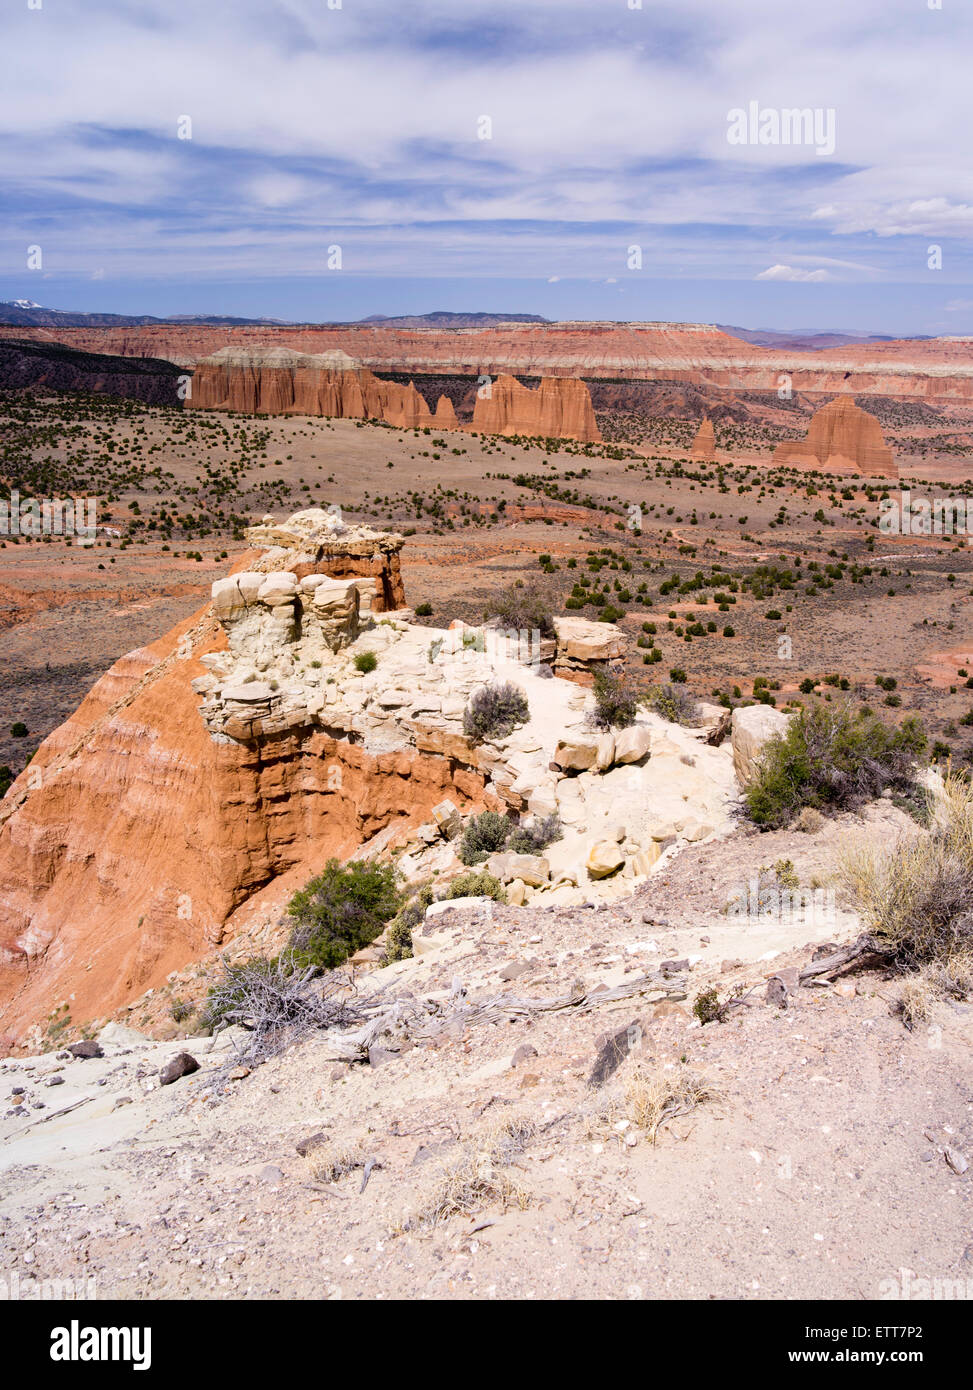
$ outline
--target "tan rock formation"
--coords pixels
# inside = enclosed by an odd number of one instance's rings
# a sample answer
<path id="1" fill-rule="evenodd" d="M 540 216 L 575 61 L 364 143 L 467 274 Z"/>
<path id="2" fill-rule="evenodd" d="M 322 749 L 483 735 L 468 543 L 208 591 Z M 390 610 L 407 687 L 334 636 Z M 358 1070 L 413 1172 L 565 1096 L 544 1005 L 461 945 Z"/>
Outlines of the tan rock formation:
<path id="1" fill-rule="evenodd" d="M 569 438 L 584 442 L 600 442 L 600 437 L 589 392 L 585 383 L 575 378 L 544 378 L 535 390 L 524 386 L 512 376 L 501 373 L 477 398 L 471 428 L 484 433 Z"/>
<path id="2" fill-rule="evenodd" d="M 773 738 L 784 735 L 788 727 L 788 716 L 771 706 L 759 704 L 734 708 L 732 717 L 731 736 L 734 770 L 741 786 L 747 786 L 752 780 L 756 773 L 764 746 Z"/>
<path id="3" fill-rule="evenodd" d="M 448 837 L 462 815 L 488 809 L 560 815 L 566 830 L 542 855 L 501 858 L 517 899 L 567 902 L 572 892 L 624 895 L 678 847 L 653 848 L 659 825 L 687 840 L 724 825 L 737 793 L 730 747 L 714 748 L 650 712 L 619 735 L 591 731 L 592 697 L 568 681 L 552 679 L 539 651 L 483 629 L 483 642 L 468 643 L 466 628 L 434 631 L 394 616 L 375 623 L 361 604 L 374 579 L 333 575 L 336 562 L 396 551 L 399 541 L 314 510 L 252 528 L 250 541 L 264 549 L 214 584 L 212 604 L 157 643 L 117 662 L 70 720 L 47 739 L 0 805 L 0 1042 L 16 1042 L 68 1000 L 73 1029 L 163 984 L 168 974 L 205 955 L 272 914 L 332 855 L 403 853 L 396 861 L 407 883 L 448 880 L 464 870 Z M 472 746 L 462 730 L 471 694 L 496 680 L 513 680 L 525 693 L 530 717 L 507 737 Z M 597 661 L 618 648 L 617 629 L 571 622 L 565 631 L 565 649 Z"/>
<path id="4" fill-rule="evenodd" d="M 400 535 L 376 531 L 366 526 L 344 524 L 337 512 L 311 508 L 293 515 L 286 522 L 276 522 L 270 517 L 246 531 L 249 544 L 255 548 L 270 547 L 274 553 L 272 563 L 293 573 L 298 582 L 316 575 L 326 575 L 333 580 L 360 579 L 361 607 L 363 612 L 379 613 L 404 608 L 406 600 L 400 565 L 400 552 L 405 541 Z"/>
<path id="5" fill-rule="evenodd" d="M 554 669 L 558 675 L 582 684 L 592 684 L 595 672 L 624 657 L 626 650 L 626 640 L 623 634 L 615 625 L 574 616 L 565 616 L 554 619 L 557 639 Z"/>
<path id="6" fill-rule="evenodd" d="M 880 424 L 876 418 L 856 406 L 852 397 L 846 394 L 837 397 L 815 413 L 810 422 L 805 441 L 786 441 L 775 449 L 772 463 L 782 465 L 809 464 L 827 471 L 896 478 L 899 474 L 891 450 L 885 445 Z"/>
<path id="7" fill-rule="evenodd" d="M 691 449 L 691 457 L 703 461 L 713 461 L 715 457 L 715 434 L 713 422 L 706 416 L 701 423 L 695 435 Z"/>

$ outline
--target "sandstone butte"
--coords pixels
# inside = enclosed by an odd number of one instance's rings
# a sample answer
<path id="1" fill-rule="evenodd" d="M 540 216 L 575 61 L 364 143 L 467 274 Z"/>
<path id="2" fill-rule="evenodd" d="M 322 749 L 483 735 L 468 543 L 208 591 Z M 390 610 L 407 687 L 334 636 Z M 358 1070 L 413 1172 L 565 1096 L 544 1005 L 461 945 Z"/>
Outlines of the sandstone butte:
<path id="1" fill-rule="evenodd" d="M 802 441 L 785 441 L 774 450 L 773 463 L 780 465 L 813 465 L 830 472 L 897 478 L 898 472 L 891 450 L 885 445 L 880 425 L 876 418 L 856 406 L 851 395 L 840 395 L 816 412 L 810 422 L 806 439 Z"/>
<path id="2" fill-rule="evenodd" d="M 213 585 L 211 603 L 160 640 L 117 661 L 69 720 L 49 737 L 0 803 L 0 1047 L 42 1045 L 45 1022 L 66 1010 L 74 1028 L 112 1012 L 244 933 L 274 925 L 291 895 L 330 858 L 397 854 L 406 883 L 449 882 L 465 869 L 441 827 L 484 809 L 562 818 L 563 834 L 544 857 L 500 856 L 494 870 L 518 900 L 571 905 L 629 895 L 669 853 L 733 826 L 739 729 L 723 747 L 701 742 L 702 730 L 681 730 L 650 711 L 616 734 L 592 729 L 586 680 L 624 654 L 625 637 L 608 625 L 574 616 L 555 619 L 556 637 L 533 642 L 530 634 L 452 624 L 439 630 L 417 624 L 402 602 L 398 555 L 404 540 L 312 508 L 280 521 L 268 517 L 248 530 L 249 555 Z M 528 720 L 507 738 L 474 746 L 464 733 L 464 713 L 472 693 L 493 680 L 515 680 L 528 702 Z M 373 655 L 372 670 L 361 670 L 363 653 Z"/>
<path id="3" fill-rule="evenodd" d="M 397 328 L 359 324 L 215 327 L 167 325 L 61 328 L 0 325 L 0 337 L 60 342 L 80 350 L 124 356 L 164 358 L 188 368 L 226 345 L 243 350 L 276 347 L 315 356 L 342 349 L 370 371 L 423 375 L 574 377 L 589 380 L 674 381 L 734 391 L 777 391 L 784 373 L 794 391 L 830 395 L 845 389 L 860 394 L 918 398 L 932 402 L 973 401 L 973 339 L 948 337 L 926 340 L 896 340 L 811 351 L 754 346 L 723 332 L 711 324 L 667 322 L 566 322 L 538 325 L 517 323 L 465 328 Z"/>
<path id="4" fill-rule="evenodd" d="M 703 461 L 713 461 L 715 457 L 715 434 L 713 422 L 706 416 L 701 423 L 695 435 L 691 449 L 691 457 Z"/>
<path id="5" fill-rule="evenodd" d="M 507 374 L 501 374 L 478 393 L 471 428 L 486 433 L 569 438 L 584 442 L 597 442 L 601 440 L 588 388 L 584 382 L 573 378 L 544 378 L 535 389 L 528 388 Z"/>
<path id="6" fill-rule="evenodd" d="M 273 415 L 292 414 L 380 420 L 399 428 L 430 427 L 460 429 L 450 398 L 441 394 L 434 413 L 412 381 L 406 385 L 380 379 L 341 349 L 309 355 L 278 347 L 265 349 L 226 347 L 201 360 L 195 368 L 187 407 Z M 478 393 L 471 428 L 488 433 L 570 438 L 583 442 L 601 441 L 587 385 L 570 377 L 545 379 L 533 390 L 509 376 L 501 375 Z"/>
<path id="7" fill-rule="evenodd" d="M 280 347 L 266 349 L 225 347 L 196 364 L 187 405 L 198 409 L 229 410 L 255 414 L 327 416 L 343 418 L 375 418 L 401 428 L 433 426 L 451 430 L 458 427 L 452 403 L 447 396 L 440 396 L 434 413 L 412 383 L 405 385 L 380 379 L 340 349 L 318 354 L 304 354 Z"/>

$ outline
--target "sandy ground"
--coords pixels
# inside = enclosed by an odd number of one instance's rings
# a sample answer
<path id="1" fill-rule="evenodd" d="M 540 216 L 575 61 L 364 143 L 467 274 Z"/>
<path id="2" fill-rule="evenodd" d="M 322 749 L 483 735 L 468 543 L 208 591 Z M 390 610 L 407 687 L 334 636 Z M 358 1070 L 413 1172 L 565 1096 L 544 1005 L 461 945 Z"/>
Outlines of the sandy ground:
<path id="1" fill-rule="evenodd" d="M 681 955 L 691 965 L 633 998 L 492 1022 L 458 1022 L 377 1065 L 339 1063 L 322 1033 L 235 1080 L 233 1037 L 153 1043 L 124 1035 L 100 1059 L 66 1061 L 57 1055 L 0 1064 L 0 1220 L 5 1266 L 23 1279 L 94 1279 L 98 1295 L 151 1298 L 880 1298 L 903 1269 L 924 1278 L 973 1279 L 972 1180 L 949 1167 L 944 1152 L 973 1153 L 973 1116 L 969 1090 L 973 1008 L 941 1004 L 933 1021 L 909 1034 L 890 1011 L 898 983 L 879 974 L 793 989 L 783 1010 L 765 999 L 766 976 L 809 961 L 812 944 L 853 936 L 858 922 L 845 911 L 821 926 L 734 922 L 719 911 L 735 883 L 774 857 L 790 857 L 806 884 L 852 834 L 883 840 L 909 828 L 898 812 L 882 804 L 813 835 L 746 836 L 687 849 L 664 879 L 611 909 L 465 908 L 431 919 L 417 958 L 357 978 L 357 990 L 438 1000 L 446 1015 L 460 1004 L 508 995 L 533 1001 L 631 984 Z M 690 1074 L 703 1079 L 715 1097 L 661 1126 L 654 1144 L 632 1109 L 639 1079 Z M 425 1219 L 438 1182 L 472 1160 L 474 1171 L 506 1186 L 442 1221 Z M 603 1086 L 589 1084 L 602 1036 L 636 1024 L 636 1045 Z M 691 1013 L 693 999 L 707 985 L 747 1001 L 703 1028 Z M 160 1088 L 158 1068 L 185 1047 L 200 1061 L 199 1072 Z M 331 1182 L 322 1161 L 348 1153 L 357 1166 Z M 306 1159 L 294 1147 L 313 1133 L 326 1141 Z M 508 1140 L 527 1126 L 522 1146 Z"/>

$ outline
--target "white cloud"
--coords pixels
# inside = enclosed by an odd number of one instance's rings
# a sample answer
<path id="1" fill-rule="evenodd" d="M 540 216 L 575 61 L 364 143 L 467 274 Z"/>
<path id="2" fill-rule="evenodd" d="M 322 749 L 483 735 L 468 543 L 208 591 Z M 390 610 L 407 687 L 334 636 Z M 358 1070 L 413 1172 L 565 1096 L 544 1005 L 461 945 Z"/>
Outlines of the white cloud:
<path id="1" fill-rule="evenodd" d="M 832 278 L 826 270 L 820 269 L 811 271 L 782 264 L 777 264 L 759 273 L 755 278 L 759 280 L 789 281 L 796 282 L 819 282 L 826 281 Z"/>

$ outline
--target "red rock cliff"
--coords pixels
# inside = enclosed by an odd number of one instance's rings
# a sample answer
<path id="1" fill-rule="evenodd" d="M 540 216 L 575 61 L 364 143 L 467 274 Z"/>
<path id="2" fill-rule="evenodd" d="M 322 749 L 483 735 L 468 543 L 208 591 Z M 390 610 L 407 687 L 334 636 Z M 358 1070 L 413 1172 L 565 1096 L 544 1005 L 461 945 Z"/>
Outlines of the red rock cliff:
<path id="1" fill-rule="evenodd" d="M 588 388 L 584 382 L 573 378 L 544 378 L 535 390 L 524 386 L 512 376 L 501 374 L 477 396 L 471 428 L 486 433 L 568 438 L 584 442 L 601 442 Z"/>
<path id="2" fill-rule="evenodd" d="M 385 827 L 416 825 L 445 797 L 479 803 L 485 777 L 466 763 L 432 750 L 436 740 L 416 736 L 420 746 L 388 748 L 311 722 L 250 741 L 214 738 L 201 717 L 198 684 L 212 682 L 203 655 L 227 651 L 227 633 L 209 606 L 154 644 L 126 655 L 100 679 L 74 715 L 47 739 L 0 805 L 0 1036 L 14 1041 L 66 999 L 75 1025 L 120 1006 L 234 934 L 234 913 L 255 891 L 288 873 L 296 888 L 331 855 L 346 856 Z"/>
<path id="3" fill-rule="evenodd" d="M 458 428 L 451 401 L 442 395 L 434 412 L 412 382 L 407 385 L 380 379 L 341 350 L 309 355 L 283 347 L 257 348 L 226 347 L 201 360 L 196 367 L 187 406 L 199 409 L 230 410 L 253 414 L 300 415 L 379 419 L 401 428 L 432 426 Z"/>

